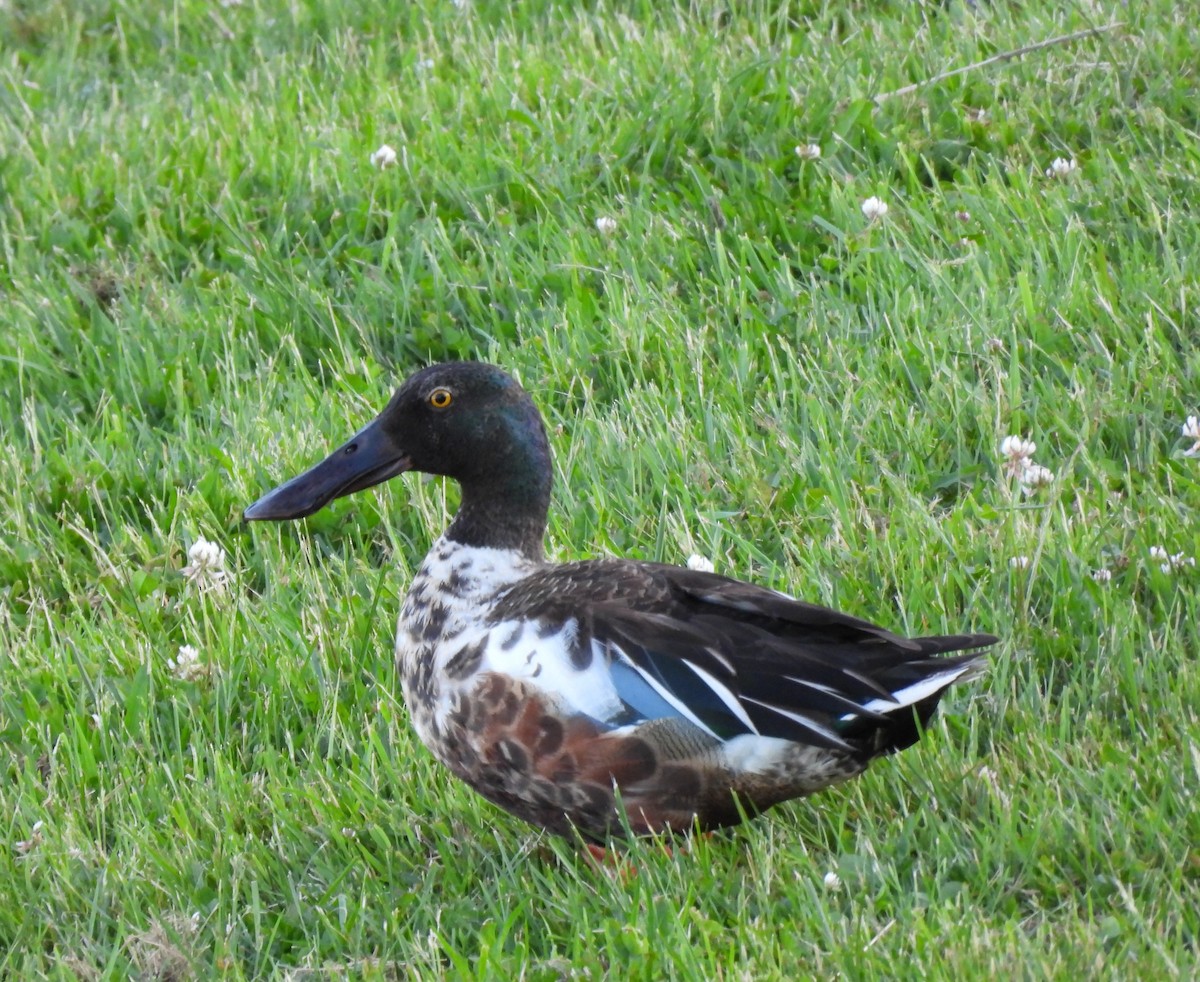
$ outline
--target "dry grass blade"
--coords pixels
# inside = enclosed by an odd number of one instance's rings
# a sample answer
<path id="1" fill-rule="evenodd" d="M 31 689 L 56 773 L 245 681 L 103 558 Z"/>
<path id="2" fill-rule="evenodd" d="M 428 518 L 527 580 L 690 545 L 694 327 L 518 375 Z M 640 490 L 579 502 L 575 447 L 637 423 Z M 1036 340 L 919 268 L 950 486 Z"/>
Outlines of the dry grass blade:
<path id="1" fill-rule="evenodd" d="M 950 78 L 1019 58 L 1031 53 L 1051 47 L 1069 44 L 1079 40 L 1112 32 L 1124 26 L 1124 22 L 1114 22 L 1102 27 L 1084 29 L 1006 51 L 982 60 L 941 73 L 931 78 L 910 84 L 874 97 L 875 104 L 879 105 L 890 99 L 909 94 Z"/>

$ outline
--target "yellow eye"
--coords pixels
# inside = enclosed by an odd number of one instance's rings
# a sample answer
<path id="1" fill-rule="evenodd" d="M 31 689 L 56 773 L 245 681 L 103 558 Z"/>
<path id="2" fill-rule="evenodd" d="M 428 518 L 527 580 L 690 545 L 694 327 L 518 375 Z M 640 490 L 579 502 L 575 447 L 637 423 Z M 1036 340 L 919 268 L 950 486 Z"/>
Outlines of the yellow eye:
<path id="1" fill-rule="evenodd" d="M 452 394 L 448 389 L 442 388 L 436 388 L 429 396 L 429 404 L 435 408 L 440 409 L 448 408 L 452 401 Z"/>

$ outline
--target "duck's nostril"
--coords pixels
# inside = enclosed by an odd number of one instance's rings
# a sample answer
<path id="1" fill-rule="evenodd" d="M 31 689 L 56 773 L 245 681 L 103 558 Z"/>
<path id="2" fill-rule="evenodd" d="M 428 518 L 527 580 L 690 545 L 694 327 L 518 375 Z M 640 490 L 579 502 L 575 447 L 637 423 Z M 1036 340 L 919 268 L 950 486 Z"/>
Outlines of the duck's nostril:
<path id="1" fill-rule="evenodd" d="M 345 455 L 350 455 L 356 452 L 358 448 L 358 443 L 351 443 L 345 447 L 344 452 Z"/>

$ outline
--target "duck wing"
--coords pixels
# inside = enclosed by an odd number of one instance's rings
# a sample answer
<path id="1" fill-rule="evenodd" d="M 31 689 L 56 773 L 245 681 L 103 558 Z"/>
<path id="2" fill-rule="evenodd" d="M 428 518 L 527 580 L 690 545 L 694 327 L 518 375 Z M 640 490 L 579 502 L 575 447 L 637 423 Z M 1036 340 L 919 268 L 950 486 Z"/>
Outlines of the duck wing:
<path id="1" fill-rule="evenodd" d="M 868 757 L 914 744 L 946 687 L 974 673 L 983 655 L 941 656 L 992 644 L 998 639 L 985 633 L 906 638 L 864 620 L 742 581 L 670 565 L 619 560 L 597 560 L 546 567 L 509 588 L 491 612 L 495 620 L 532 616 L 550 632 L 573 621 L 574 658 L 586 667 L 595 656 L 605 659 L 626 715 L 606 721 L 614 725 L 676 717 L 684 719 L 719 741 L 751 733 Z"/>

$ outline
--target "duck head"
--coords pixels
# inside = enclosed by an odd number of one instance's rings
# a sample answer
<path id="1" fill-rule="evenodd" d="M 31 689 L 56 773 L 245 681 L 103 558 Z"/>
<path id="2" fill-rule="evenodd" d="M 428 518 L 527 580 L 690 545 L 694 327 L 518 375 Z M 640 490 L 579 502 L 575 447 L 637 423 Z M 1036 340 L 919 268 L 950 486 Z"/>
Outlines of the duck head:
<path id="1" fill-rule="evenodd" d="M 539 554 L 549 502 L 551 475 L 550 451 L 541 417 L 529 396 L 513 378 L 496 366 L 473 361 L 433 365 L 408 378 L 395 392 L 382 412 L 324 460 L 264 495 L 243 512 L 247 520 L 289 520 L 310 516 L 334 499 L 371 487 L 409 470 L 450 477 L 460 483 L 463 493 L 460 509 L 447 535 L 468 544 L 516 547 Z"/>

